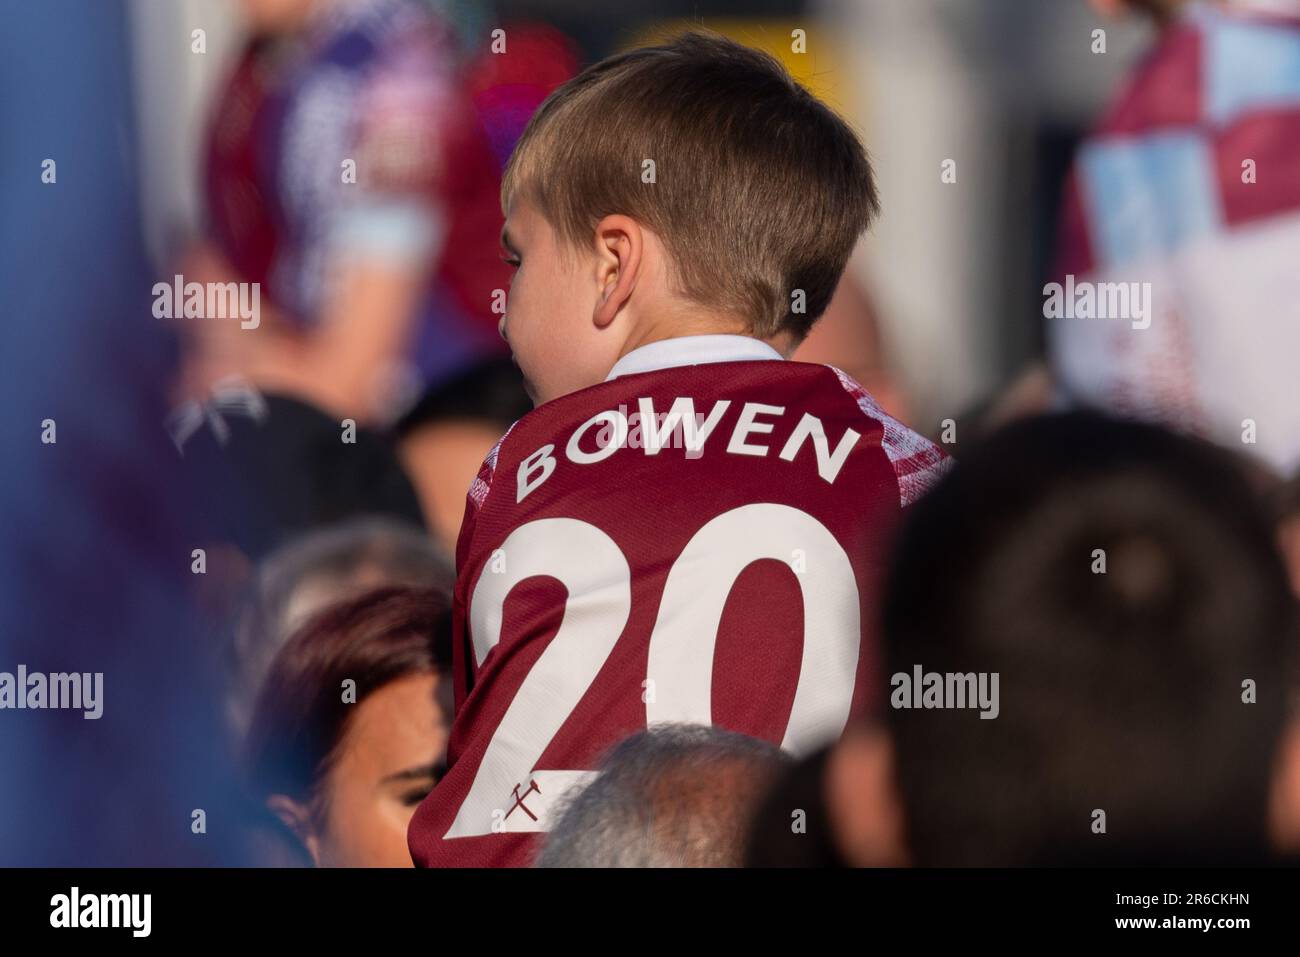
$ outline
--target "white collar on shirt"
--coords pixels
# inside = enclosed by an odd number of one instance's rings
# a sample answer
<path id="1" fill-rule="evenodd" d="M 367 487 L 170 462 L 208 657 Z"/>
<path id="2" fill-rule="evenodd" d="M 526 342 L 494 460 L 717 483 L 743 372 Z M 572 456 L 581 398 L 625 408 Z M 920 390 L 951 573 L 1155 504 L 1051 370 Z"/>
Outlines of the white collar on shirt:
<path id="1" fill-rule="evenodd" d="M 782 360 L 782 355 L 769 345 L 757 339 L 740 335 L 717 334 L 713 335 L 696 335 L 659 340 L 637 348 L 626 354 L 616 362 L 605 381 L 609 381 L 620 376 L 690 365 L 736 361 Z"/>

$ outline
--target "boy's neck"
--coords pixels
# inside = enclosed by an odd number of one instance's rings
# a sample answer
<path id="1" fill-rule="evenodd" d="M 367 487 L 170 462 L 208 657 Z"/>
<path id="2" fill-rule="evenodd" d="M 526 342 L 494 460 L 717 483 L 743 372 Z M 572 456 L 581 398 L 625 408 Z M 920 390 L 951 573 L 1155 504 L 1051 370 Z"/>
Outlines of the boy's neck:
<path id="1" fill-rule="evenodd" d="M 674 320 L 645 324 L 631 333 L 625 341 L 618 355 L 619 360 L 636 349 L 662 340 L 704 335 L 734 335 L 758 340 L 767 344 L 788 359 L 797 345 L 790 333 L 780 333 L 773 337 L 765 338 L 754 335 L 748 323 L 736 318 L 712 316 L 705 319 L 694 318 L 686 319 L 679 317 Z"/>
<path id="2" fill-rule="evenodd" d="M 606 382 L 628 375 L 681 367 L 745 361 L 781 361 L 784 357 L 771 346 L 758 338 L 727 333 L 705 333 L 659 339 L 637 347 L 616 361 L 605 377 Z"/>

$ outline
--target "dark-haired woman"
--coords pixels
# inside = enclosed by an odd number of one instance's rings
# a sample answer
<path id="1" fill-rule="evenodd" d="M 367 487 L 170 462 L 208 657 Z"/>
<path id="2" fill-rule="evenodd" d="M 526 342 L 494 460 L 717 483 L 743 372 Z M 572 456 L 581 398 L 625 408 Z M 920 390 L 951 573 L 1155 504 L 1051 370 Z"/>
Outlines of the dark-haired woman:
<path id="1" fill-rule="evenodd" d="M 277 816 L 315 866 L 412 866 L 405 833 L 414 809 L 441 777 L 451 716 L 450 682 L 446 677 L 446 658 L 438 647 L 448 607 L 445 592 L 390 586 L 329 607 L 304 624 L 278 653 L 258 697 L 246 742 L 245 757 L 255 797 Z"/>

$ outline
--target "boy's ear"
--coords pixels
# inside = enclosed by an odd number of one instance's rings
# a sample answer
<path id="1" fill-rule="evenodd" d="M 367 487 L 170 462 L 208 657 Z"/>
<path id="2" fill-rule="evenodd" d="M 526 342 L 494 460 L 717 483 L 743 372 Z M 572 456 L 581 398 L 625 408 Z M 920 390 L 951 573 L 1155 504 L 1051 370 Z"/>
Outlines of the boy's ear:
<path id="1" fill-rule="evenodd" d="M 624 215 L 610 215 L 601 219 L 595 229 L 596 275 L 598 293 L 593 319 L 597 326 L 603 328 L 611 323 L 630 298 L 638 280 L 643 258 L 645 237 L 642 227 L 634 220 Z"/>

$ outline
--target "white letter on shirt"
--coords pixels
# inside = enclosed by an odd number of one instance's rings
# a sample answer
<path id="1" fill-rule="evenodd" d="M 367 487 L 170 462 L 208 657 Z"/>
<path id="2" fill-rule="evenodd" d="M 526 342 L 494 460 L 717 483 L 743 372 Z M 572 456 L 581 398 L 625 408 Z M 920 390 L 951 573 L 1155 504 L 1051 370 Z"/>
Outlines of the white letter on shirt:
<path id="1" fill-rule="evenodd" d="M 769 450 L 765 447 L 749 444 L 744 441 L 748 435 L 754 433 L 771 433 L 775 425 L 768 423 L 755 423 L 755 417 L 761 414 L 778 415 L 784 414 L 784 407 L 779 407 L 756 403 L 745 403 L 726 451 L 730 453 L 760 456 L 765 456 Z"/>
<path id="2" fill-rule="evenodd" d="M 604 460 L 626 444 L 629 430 L 628 418 L 620 411 L 607 410 L 594 415 L 579 427 L 570 438 L 566 451 L 567 457 L 572 461 L 579 464 L 591 464 Z M 609 441 L 595 451 L 589 453 L 582 450 L 579 445 L 582 436 L 593 426 L 603 422 L 613 431 Z"/>
<path id="3" fill-rule="evenodd" d="M 849 453 L 861 435 L 851 428 L 847 429 L 833 453 L 829 452 L 829 446 L 822 422 L 810 414 L 805 413 L 782 450 L 779 457 L 787 461 L 793 461 L 799 449 L 808 437 L 812 437 L 816 456 L 819 475 L 829 483 L 833 483 Z"/>
<path id="4" fill-rule="evenodd" d="M 639 398 L 639 407 L 643 444 L 647 455 L 656 455 L 664 446 L 665 440 L 671 438 L 680 421 L 682 424 L 685 448 L 690 452 L 697 453 L 701 451 L 705 442 L 730 404 L 730 400 L 722 400 L 715 403 L 707 418 L 700 424 L 697 420 L 693 399 L 689 397 L 676 398 L 661 425 L 657 421 L 652 398 Z"/>
<path id="5" fill-rule="evenodd" d="M 521 462 L 517 475 L 517 504 L 533 490 L 548 479 L 555 469 L 556 463 L 551 454 L 554 450 L 554 444 L 546 444 Z M 534 479 L 528 477 L 535 470 L 540 470 L 541 475 Z"/>

